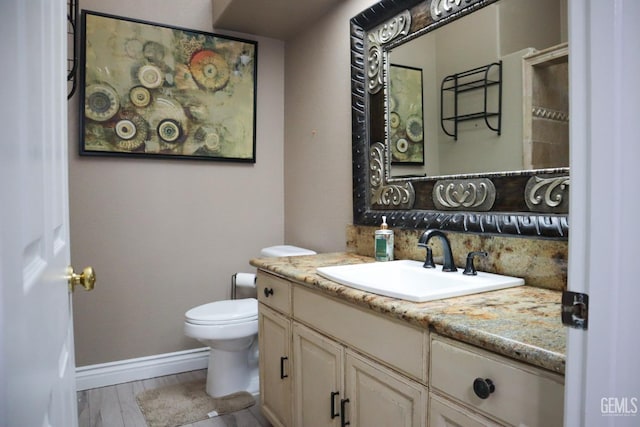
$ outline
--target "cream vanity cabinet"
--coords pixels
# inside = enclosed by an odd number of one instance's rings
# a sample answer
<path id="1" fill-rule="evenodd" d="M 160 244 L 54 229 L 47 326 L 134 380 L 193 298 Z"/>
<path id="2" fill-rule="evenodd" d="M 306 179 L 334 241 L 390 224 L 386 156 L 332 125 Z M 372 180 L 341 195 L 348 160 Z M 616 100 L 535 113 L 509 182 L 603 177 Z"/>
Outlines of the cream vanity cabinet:
<path id="1" fill-rule="evenodd" d="M 291 286 L 289 282 L 271 275 L 258 274 L 257 282 L 259 305 L 258 319 L 259 323 L 259 361 L 260 383 L 260 401 L 263 412 L 274 426 L 292 426 L 292 389 L 291 366 Z"/>
<path id="2" fill-rule="evenodd" d="M 502 426 L 554 427 L 563 425 L 563 377 L 436 334 L 355 306 L 260 270 L 257 276 L 259 307 L 260 397 L 263 412 L 274 426 L 407 426 L 453 427 Z"/>
<path id="3" fill-rule="evenodd" d="M 261 404 L 265 415 L 275 426 L 370 426 L 374 425 L 413 426 L 425 426 L 428 391 L 426 385 L 427 374 L 428 332 L 360 309 L 259 270 L 257 283 L 260 306 L 259 311 Z M 282 298 L 290 297 L 289 304 L 278 304 L 278 295 Z M 283 335 L 290 331 L 289 339 Z"/>
<path id="4" fill-rule="evenodd" d="M 520 363 L 478 348 L 432 334 L 431 338 L 429 420 L 431 427 L 460 426 L 493 426 L 498 425 L 551 427 L 563 425 L 564 381 L 563 376 Z"/>

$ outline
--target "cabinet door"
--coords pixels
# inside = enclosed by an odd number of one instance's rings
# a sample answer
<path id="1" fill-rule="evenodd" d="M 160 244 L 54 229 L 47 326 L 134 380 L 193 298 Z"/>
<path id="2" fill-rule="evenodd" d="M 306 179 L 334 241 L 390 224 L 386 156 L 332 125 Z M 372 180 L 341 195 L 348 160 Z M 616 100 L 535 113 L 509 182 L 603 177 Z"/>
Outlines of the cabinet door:
<path id="1" fill-rule="evenodd" d="M 293 327 L 294 388 L 294 415 L 295 425 L 307 427 L 318 426 L 340 426 L 340 400 L 343 396 L 343 357 L 344 351 L 341 345 L 317 333 L 306 327 L 294 322 Z"/>
<path id="2" fill-rule="evenodd" d="M 429 427 L 499 427 L 499 425 L 479 415 L 472 413 L 461 406 L 438 396 L 430 392 L 428 413 L 429 423 Z"/>
<path id="3" fill-rule="evenodd" d="M 263 413 L 274 426 L 291 426 L 292 413 L 291 396 L 292 379 L 290 371 L 291 365 L 290 355 L 291 337 L 291 321 L 260 303 L 259 312 L 259 341 L 260 401 Z"/>
<path id="4" fill-rule="evenodd" d="M 397 374 L 378 364 L 366 359 L 354 352 L 347 349 L 345 359 L 346 385 L 346 395 L 349 400 L 347 404 L 345 417 L 351 426 L 380 426 L 413 427 L 426 425 L 427 389 L 421 385 Z"/>

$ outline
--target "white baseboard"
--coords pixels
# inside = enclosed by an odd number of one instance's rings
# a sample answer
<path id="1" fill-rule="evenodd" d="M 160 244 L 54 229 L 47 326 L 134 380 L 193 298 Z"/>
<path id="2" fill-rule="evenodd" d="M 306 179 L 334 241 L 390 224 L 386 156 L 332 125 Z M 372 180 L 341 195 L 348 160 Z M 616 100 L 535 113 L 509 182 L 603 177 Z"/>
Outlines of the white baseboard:
<path id="1" fill-rule="evenodd" d="M 209 347 L 196 349 L 112 362 L 86 366 L 76 368 L 76 385 L 78 391 L 156 377 L 194 370 L 208 368 Z"/>

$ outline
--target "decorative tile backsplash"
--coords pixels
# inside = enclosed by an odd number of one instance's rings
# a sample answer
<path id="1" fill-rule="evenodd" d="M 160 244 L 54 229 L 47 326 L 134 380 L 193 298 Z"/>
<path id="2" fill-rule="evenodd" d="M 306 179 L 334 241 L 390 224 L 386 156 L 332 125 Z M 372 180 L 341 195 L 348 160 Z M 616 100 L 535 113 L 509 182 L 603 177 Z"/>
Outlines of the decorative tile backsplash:
<path id="1" fill-rule="evenodd" d="M 451 243 L 456 265 L 460 268 L 464 268 L 467 254 L 471 251 L 486 251 L 490 255 L 485 258 L 476 256 L 475 263 L 477 270 L 502 274 L 524 278 L 527 285 L 560 291 L 566 289 L 567 283 L 568 241 L 563 241 L 516 237 L 507 237 L 465 233 L 446 232 Z M 395 235 L 394 258 L 402 259 L 425 260 L 425 249 L 416 245 L 424 230 L 416 230 L 394 229 Z M 374 257 L 374 232 L 378 227 L 349 225 L 347 229 L 347 250 L 361 255 Z M 431 245 L 436 263 L 442 264 L 442 253 L 439 240 Z"/>

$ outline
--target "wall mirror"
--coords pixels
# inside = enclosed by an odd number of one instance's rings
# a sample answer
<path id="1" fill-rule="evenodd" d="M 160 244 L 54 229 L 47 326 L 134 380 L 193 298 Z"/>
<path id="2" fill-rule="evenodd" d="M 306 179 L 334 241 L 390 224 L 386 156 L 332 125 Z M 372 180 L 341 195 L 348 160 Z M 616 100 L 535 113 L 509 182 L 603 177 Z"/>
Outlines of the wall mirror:
<path id="1" fill-rule="evenodd" d="M 351 43 L 354 206 L 354 224 L 377 225 L 384 214 L 395 227 L 476 232 L 563 239 L 568 237 L 569 156 L 568 145 L 568 50 L 566 40 L 566 0 L 383 0 L 351 19 Z"/>

